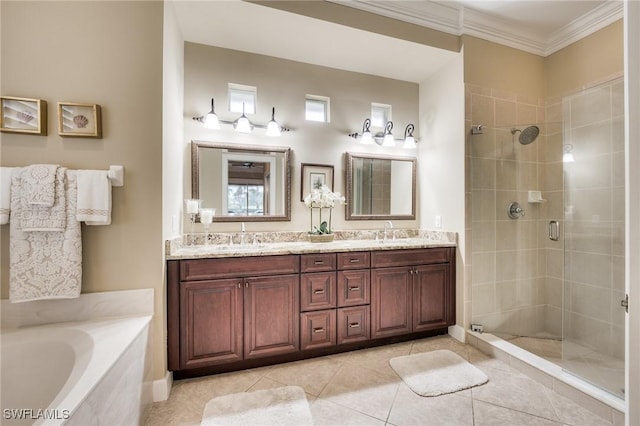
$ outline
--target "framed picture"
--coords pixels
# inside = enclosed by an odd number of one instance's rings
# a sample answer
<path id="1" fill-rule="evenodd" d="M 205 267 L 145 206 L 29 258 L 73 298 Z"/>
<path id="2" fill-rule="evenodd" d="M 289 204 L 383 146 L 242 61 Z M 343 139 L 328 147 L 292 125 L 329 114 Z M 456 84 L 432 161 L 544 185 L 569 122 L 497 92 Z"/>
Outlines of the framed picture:
<path id="1" fill-rule="evenodd" d="M 318 164 L 302 163 L 301 166 L 302 173 L 301 180 L 301 201 L 304 201 L 304 197 L 314 189 L 318 189 L 323 185 L 327 185 L 331 191 L 333 191 L 334 181 L 334 167 L 331 165 L 324 165 Z"/>
<path id="2" fill-rule="evenodd" d="M 64 137 L 102 138 L 101 119 L 101 109 L 100 105 L 94 104 L 88 104 L 65 102 L 58 102 L 58 125 L 59 135 Z"/>
<path id="3" fill-rule="evenodd" d="M 43 135 L 47 135 L 47 104 L 44 100 L 4 96 L 0 98 L 1 109 L 0 120 L 0 131 L 4 132 L 28 134 Z"/>

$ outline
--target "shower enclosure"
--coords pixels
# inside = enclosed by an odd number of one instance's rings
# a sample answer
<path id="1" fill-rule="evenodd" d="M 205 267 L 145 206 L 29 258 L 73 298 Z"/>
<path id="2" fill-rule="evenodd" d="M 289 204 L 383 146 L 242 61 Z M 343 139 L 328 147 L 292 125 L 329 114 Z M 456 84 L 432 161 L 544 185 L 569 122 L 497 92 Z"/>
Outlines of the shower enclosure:
<path id="1" fill-rule="evenodd" d="M 624 294 L 624 120 L 622 77 L 555 100 L 529 99 L 473 86 L 467 88 L 471 106 L 467 114 L 469 175 L 471 262 L 471 323 L 482 325 L 485 332 L 490 332 L 556 364 L 573 374 L 620 397 L 624 397 L 624 309 L 620 306 Z"/>

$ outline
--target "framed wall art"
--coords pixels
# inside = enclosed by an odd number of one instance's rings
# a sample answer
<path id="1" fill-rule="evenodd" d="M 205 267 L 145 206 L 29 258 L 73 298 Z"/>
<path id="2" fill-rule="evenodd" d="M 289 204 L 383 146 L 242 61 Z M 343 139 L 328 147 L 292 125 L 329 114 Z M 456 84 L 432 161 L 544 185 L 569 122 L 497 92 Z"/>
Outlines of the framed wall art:
<path id="1" fill-rule="evenodd" d="M 300 200 L 304 202 L 304 197 L 314 189 L 319 189 L 322 185 L 326 185 L 333 192 L 334 180 L 334 167 L 331 165 L 327 165 L 306 163 L 302 163 L 301 168 L 302 172 L 301 177 L 301 196 Z"/>
<path id="2" fill-rule="evenodd" d="M 0 121 L 0 131 L 4 132 L 41 135 L 47 135 L 47 104 L 45 100 L 15 97 L 3 96 L 0 99 L 1 108 Z"/>
<path id="3" fill-rule="evenodd" d="M 89 104 L 65 102 L 58 102 L 58 124 L 59 136 L 65 137 L 102 138 L 101 117 L 101 109 L 100 105 L 94 104 Z"/>

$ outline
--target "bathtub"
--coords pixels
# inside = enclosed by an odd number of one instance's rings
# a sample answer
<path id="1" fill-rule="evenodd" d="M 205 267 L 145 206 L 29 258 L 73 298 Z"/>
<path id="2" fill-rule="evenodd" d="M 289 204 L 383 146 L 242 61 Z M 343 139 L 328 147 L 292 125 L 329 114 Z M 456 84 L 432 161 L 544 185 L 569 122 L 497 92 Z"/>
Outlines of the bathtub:
<path id="1" fill-rule="evenodd" d="M 150 315 L 48 324 L 5 330 L 0 334 L 0 386 L 1 424 L 76 425 L 108 424 L 113 425 L 136 425 L 141 423 L 146 401 L 150 399 L 148 390 L 149 358 L 148 352 Z"/>

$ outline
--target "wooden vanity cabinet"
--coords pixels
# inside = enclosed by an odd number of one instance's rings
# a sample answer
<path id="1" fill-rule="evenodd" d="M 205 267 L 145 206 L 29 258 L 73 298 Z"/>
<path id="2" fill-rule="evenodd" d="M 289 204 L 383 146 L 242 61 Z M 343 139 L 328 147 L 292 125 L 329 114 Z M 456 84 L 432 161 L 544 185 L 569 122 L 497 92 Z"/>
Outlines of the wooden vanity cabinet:
<path id="1" fill-rule="evenodd" d="M 168 269 L 170 284 L 168 301 L 169 321 L 169 367 L 173 370 L 190 369 L 297 352 L 299 351 L 299 257 L 294 255 L 244 258 L 227 258 L 169 261 Z M 171 281 L 179 277 L 180 281 L 172 285 Z M 175 347 L 177 340 L 179 349 Z M 179 357 L 174 356 L 179 351 Z"/>
<path id="2" fill-rule="evenodd" d="M 455 282 L 453 278 L 455 274 L 454 248 L 435 248 L 427 249 L 383 251 L 372 252 L 371 267 L 371 336 L 374 339 L 445 328 L 455 323 Z"/>

